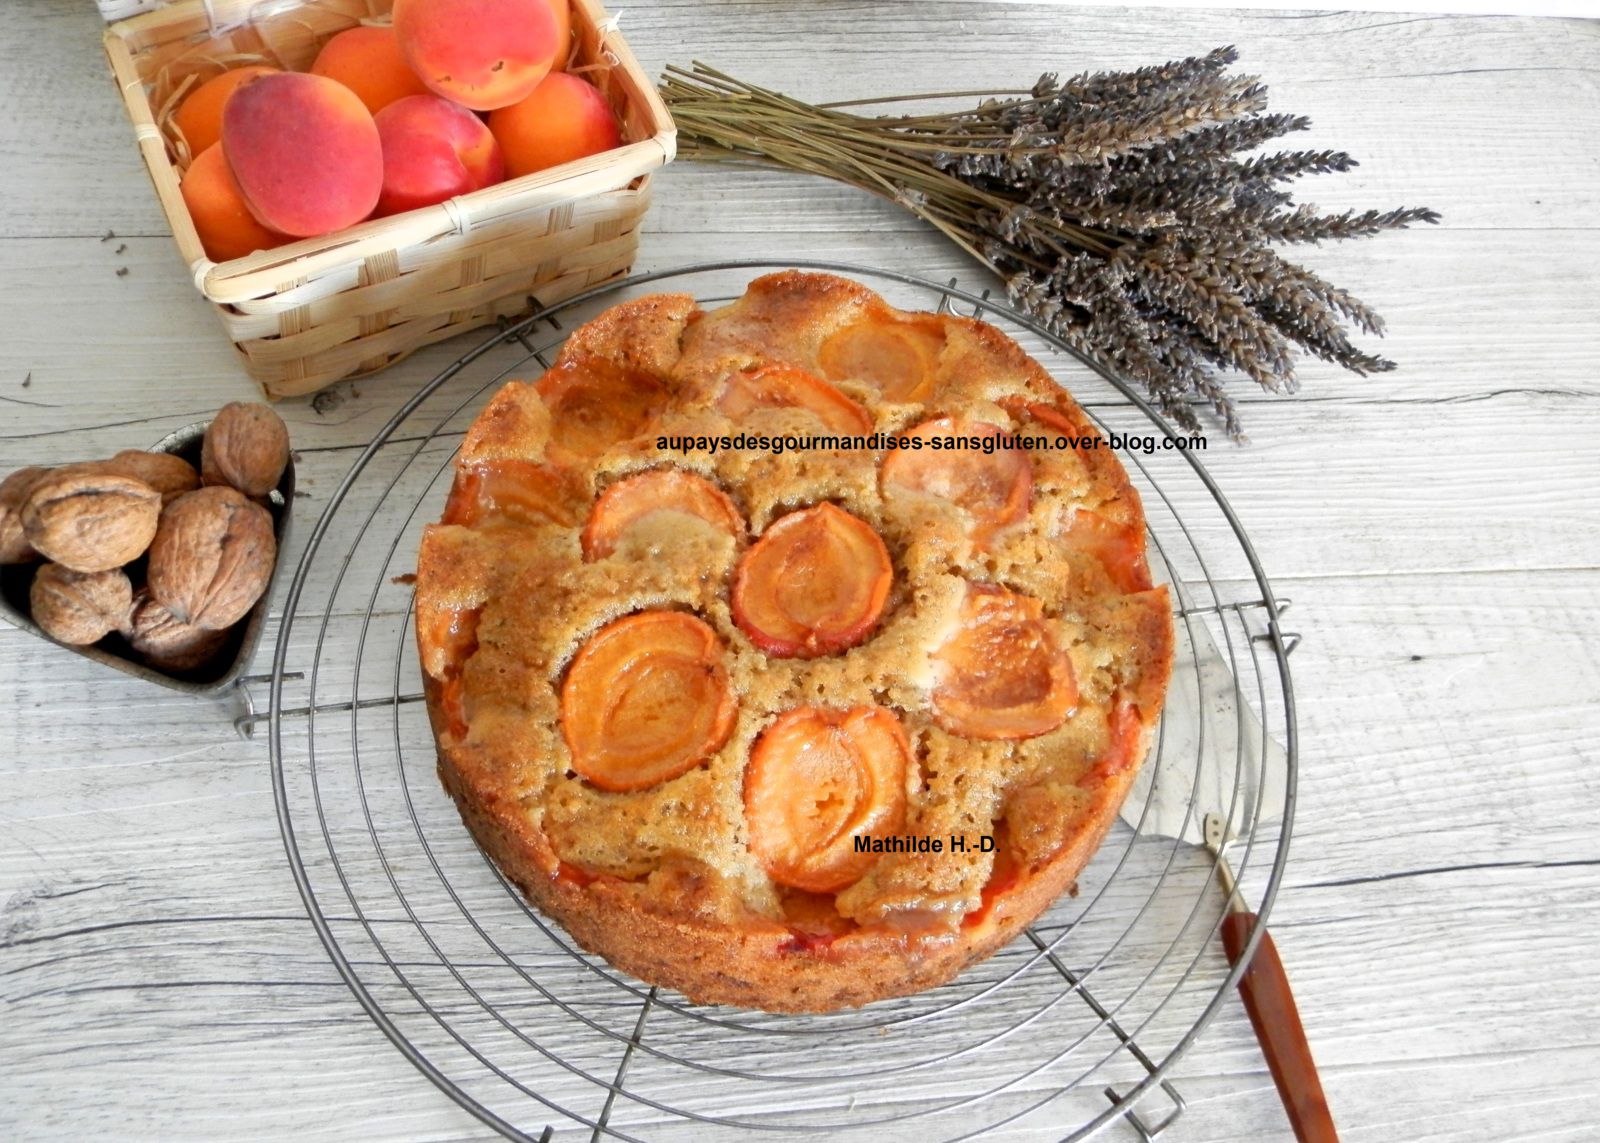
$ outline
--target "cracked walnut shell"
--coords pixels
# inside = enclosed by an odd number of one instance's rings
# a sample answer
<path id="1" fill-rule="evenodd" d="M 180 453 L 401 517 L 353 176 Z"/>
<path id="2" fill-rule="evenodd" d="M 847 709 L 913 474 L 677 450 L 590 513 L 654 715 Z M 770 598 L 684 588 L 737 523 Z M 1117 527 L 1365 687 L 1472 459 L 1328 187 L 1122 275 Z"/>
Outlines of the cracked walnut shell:
<path id="1" fill-rule="evenodd" d="M 0 564 L 15 564 L 31 562 L 39 558 L 38 554 L 25 537 L 21 519 L 21 509 L 32 489 L 51 470 L 43 467 L 27 467 L 13 472 L 0 482 Z"/>
<path id="2" fill-rule="evenodd" d="M 45 558 L 81 572 L 107 571 L 131 562 L 145 552 L 154 537 L 161 510 L 161 494 L 138 479 L 90 464 L 69 466 L 49 472 L 34 485 L 20 512 L 26 541 Z"/>
<path id="3" fill-rule="evenodd" d="M 175 498 L 160 514 L 160 526 L 149 549 L 147 580 L 150 595 L 167 608 L 178 621 L 211 630 L 224 629 L 242 618 L 266 589 L 277 555 L 271 514 L 231 487 L 211 486 Z"/>
<path id="4" fill-rule="evenodd" d="M 262 403 L 233 402 L 220 410 L 205 433 L 202 449 L 201 478 L 205 485 L 227 485 L 251 497 L 263 497 L 276 486 L 289 460 L 289 439 L 286 425 L 274 410 Z"/>
<path id="5" fill-rule="evenodd" d="M 31 586 L 29 604 L 34 621 L 49 635 L 60 642 L 75 645 L 92 644 L 128 623 L 132 602 L 132 586 L 126 574 L 118 569 L 86 573 L 51 563 L 39 568 Z"/>

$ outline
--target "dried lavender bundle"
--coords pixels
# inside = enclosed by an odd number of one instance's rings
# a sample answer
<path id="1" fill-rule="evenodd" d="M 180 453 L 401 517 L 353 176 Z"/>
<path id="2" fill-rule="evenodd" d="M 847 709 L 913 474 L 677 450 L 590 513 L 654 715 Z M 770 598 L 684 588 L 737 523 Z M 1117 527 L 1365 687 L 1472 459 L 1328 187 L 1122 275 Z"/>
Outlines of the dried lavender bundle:
<path id="1" fill-rule="evenodd" d="M 1285 151 L 1249 156 L 1244 154 L 1310 125 L 1304 117 L 1266 112 L 1267 92 L 1255 77 L 1230 74 L 1237 53 L 1229 46 L 1202 56 L 1126 72 L 1086 74 L 1063 81 L 1047 74 L 1026 91 L 946 93 L 813 106 L 702 66 L 669 68 L 661 89 L 677 120 L 680 155 L 707 160 L 754 161 L 832 177 L 890 198 L 925 219 L 1002 277 L 1014 304 L 1064 340 L 1143 387 L 1160 411 L 1185 430 L 1199 429 L 1194 402 L 1208 405 L 1232 437 L 1242 437 L 1238 409 L 1222 383 L 1227 373 L 1241 373 L 1271 392 L 1294 392 L 1294 347 L 1361 374 L 1388 371 L 1395 363 L 1356 348 L 1346 327 L 1381 336 L 1382 320 L 1365 303 L 1280 256 L 1272 244 L 1348 239 L 1440 219 L 1424 207 L 1325 215 L 1295 201 L 1283 185 L 1306 175 L 1348 171 L 1357 161 L 1342 151 Z M 958 95 L 985 97 L 977 106 L 950 112 L 865 116 L 844 109 L 855 105 L 934 100 Z"/>

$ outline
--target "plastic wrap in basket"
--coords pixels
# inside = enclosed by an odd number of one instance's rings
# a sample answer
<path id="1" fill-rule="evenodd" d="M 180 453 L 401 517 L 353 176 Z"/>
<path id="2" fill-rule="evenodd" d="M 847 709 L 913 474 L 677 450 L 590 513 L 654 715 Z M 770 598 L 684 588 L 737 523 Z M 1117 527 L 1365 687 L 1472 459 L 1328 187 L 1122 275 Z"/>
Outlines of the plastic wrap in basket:
<path id="1" fill-rule="evenodd" d="M 252 375 L 270 398 L 309 393 L 341 378 L 382 368 L 424 345 L 559 301 L 629 271 L 649 197 L 649 173 L 674 155 L 675 131 L 663 104 L 604 11 L 594 0 L 571 0 L 575 61 L 611 104 L 621 123 L 624 144 L 616 149 L 417 210 L 220 263 L 207 258 L 179 189 L 182 154 L 163 122 L 182 92 L 226 69 L 251 62 L 304 71 L 328 37 L 388 13 L 388 0 L 186 0 L 112 25 L 104 43 L 156 191 L 198 289 L 211 302 Z"/>

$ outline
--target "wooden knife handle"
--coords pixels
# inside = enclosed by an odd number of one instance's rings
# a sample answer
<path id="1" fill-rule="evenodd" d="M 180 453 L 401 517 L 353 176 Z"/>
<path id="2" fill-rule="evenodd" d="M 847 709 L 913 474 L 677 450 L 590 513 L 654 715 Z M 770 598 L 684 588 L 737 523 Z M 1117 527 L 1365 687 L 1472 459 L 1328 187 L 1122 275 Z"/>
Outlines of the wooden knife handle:
<path id="1" fill-rule="evenodd" d="M 1298 1143 L 1337 1143 L 1338 1137 L 1286 974 L 1270 933 L 1264 931 L 1251 963 L 1239 981 L 1239 990 Z M 1259 918 L 1252 911 L 1231 912 L 1222 922 L 1221 935 L 1229 962 L 1236 965 Z"/>

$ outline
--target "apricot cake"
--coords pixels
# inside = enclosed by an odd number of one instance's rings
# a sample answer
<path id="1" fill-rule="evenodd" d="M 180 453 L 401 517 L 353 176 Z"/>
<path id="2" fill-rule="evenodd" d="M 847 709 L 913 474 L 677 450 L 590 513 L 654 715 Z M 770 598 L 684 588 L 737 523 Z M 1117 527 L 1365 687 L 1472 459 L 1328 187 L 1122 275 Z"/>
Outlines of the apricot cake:
<path id="1" fill-rule="evenodd" d="M 936 986 L 1008 942 L 1075 881 L 1115 817 L 1153 733 L 1170 671 L 1173 636 L 1168 595 L 1148 575 L 1141 504 L 1120 465 L 1074 402 L 1008 337 L 976 319 L 897 311 L 863 285 L 828 275 L 787 271 L 756 279 L 738 301 L 707 313 L 686 295 L 655 295 L 617 305 L 573 333 L 547 373 L 500 389 L 466 434 L 442 521 L 424 532 L 415 589 L 418 639 L 441 776 L 475 839 L 531 901 L 617 967 L 696 999 L 784 1012 L 827 1011 Z"/>

